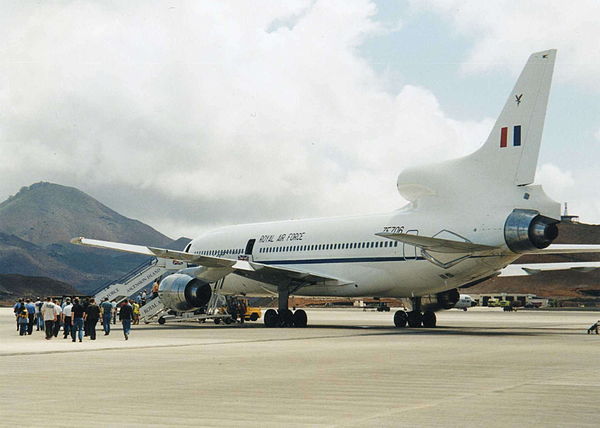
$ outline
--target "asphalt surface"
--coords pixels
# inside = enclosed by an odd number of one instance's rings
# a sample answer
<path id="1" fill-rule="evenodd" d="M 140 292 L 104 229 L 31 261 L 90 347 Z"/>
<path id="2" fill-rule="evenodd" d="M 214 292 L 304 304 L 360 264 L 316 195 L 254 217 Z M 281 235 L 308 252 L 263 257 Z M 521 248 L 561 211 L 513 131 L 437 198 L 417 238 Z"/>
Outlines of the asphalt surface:
<path id="1" fill-rule="evenodd" d="M 59 426 L 89 424 L 99 426 L 520 426 L 599 426 L 600 373 L 599 368 L 600 336 L 586 334 L 587 327 L 600 318 L 600 313 L 519 311 L 515 313 L 479 308 L 465 312 L 455 310 L 438 313 L 438 329 L 396 329 L 391 326 L 393 314 L 352 310 L 310 310 L 308 329 L 265 329 L 260 322 L 236 326 L 190 323 L 135 326 L 128 342 L 117 328 L 108 337 L 99 332 L 97 340 L 73 343 L 60 337 L 46 342 L 41 331 L 25 337 L 18 336 L 11 309 L 0 309 L 0 426 Z"/>

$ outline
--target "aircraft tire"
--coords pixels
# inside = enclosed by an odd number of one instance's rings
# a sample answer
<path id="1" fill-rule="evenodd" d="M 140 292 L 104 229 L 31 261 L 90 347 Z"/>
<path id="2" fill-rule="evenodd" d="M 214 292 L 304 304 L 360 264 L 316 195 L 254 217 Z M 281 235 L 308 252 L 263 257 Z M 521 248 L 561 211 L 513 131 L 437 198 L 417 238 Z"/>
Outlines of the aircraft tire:
<path id="1" fill-rule="evenodd" d="M 288 309 L 279 312 L 279 315 L 281 327 L 293 327 L 294 325 L 294 317 L 292 311 Z"/>
<path id="2" fill-rule="evenodd" d="M 408 316 L 406 312 L 401 310 L 394 313 L 394 325 L 399 328 L 403 328 L 406 327 L 408 320 Z"/>
<path id="3" fill-rule="evenodd" d="M 307 326 L 307 315 L 305 311 L 301 309 L 299 309 L 294 312 L 293 317 L 293 322 L 295 327 L 303 328 Z"/>
<path id="4" fill-rule="evenodd" d="M 264 319 L 263 317 L 265 326 L 269 328 L 276 327 L 279 323 L 279 316 L 277 312 L 273 309 L 269 309 L 265 312 Z"/>
<path id="5" fill-rule="evenodd" d="M 423 327 L 428 328 L 435 328 L 437 319 L 435 313 L 431 311 L 426 311 L 423 315 L 422 319 Z"/>
<path id="6" fill-rule="evenodd" d="M 413 328 L 417 328 L 422 326 L 422 322 L 423 318 L 421 312 L 417 311 L 411 311 L 409 312 L 408 313 L 407 320 L 409 327 Z"/>

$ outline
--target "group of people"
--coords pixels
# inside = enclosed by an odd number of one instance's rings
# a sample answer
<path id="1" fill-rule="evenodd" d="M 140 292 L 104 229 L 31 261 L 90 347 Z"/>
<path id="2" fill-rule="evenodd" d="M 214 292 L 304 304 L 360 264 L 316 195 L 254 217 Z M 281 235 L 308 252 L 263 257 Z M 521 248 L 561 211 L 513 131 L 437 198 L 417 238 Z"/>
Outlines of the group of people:
<path id="1" fill-rule="evenodd" d="M 116 323 L 117 313 L 122 324 L 124 337 L 128 341 L 132 323 L 139 324 L 139 304 L 131 300 L 126 300 L 119 305 L 114 300 L 110 302 L 106 297 L 98 305 L 93 297 L 83 299 L 66 297 L 61 303 L 56 299 L 48 297 L 42 302 L 39 297 L 35 303 L 30 299 L 21 299 L 13 306 L 17 324 L 17 330 L 20 335 L 32 335 L 34 324 L 37 331 L 44 331 L 46 340 L 57 337 L 62 326 L 64 339 L 71 338 L 74 343 L 78 338 L 81 343 L 84 337 L 88 337 L 92 340 L 96 340 L 96 326 L 101 319 L 104 335 L 109 335 L 111 330 L 111 322 Z"/>

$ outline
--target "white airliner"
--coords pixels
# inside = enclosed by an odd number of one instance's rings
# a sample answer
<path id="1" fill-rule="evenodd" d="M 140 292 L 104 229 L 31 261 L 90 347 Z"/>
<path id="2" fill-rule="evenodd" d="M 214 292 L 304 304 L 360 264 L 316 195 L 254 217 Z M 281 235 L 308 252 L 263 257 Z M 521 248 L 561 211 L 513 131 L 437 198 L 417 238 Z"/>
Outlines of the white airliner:
<path id="1" fill-rule="evenodd" d="M 198 265 L 167 277 L 160 282 L 159 297 L 166 306 L 177 311 L 193 310 L 206 305 L 212 293 L 254 296 L 278 295 L 278 310 L 268 310 L 263 318 L 266 326 L 307 326 L 307 316 L 303 310 L 288 310 L 288 296 L 398 297 L 412 299 L 412 311 L 396 311 L 393 322 L 399 327 L 435 327 L 436 310 L 453 307 L 459 299 L 458 287 L 475 284 L 500 274 L 504 268 L 524 254 L 600 252 L 600 246 L 551 245 L 558 233 L 560 204 L 550 199 L 539 185 L 533 185 L 556 52 L 548 50 L 531 55 L 488 138 L 480 149 L 468 156 L 436 164 L 410 168 L 400 173 L 397 182 L 398 191 L 410 203 L 397 210 L 385 214 L 272 222 L 225 227 L 206 233 L 195 239 L 182 251 L 177 251 L 82 238 L 74 238 L 72 243 L 186 261 Z M 517 273 L 529 274 L 524 264 Z M 563 267 L 576 268 L 578 263 L 569 263 Z M 586 268 L 600 267 L 599 262 Z"/>

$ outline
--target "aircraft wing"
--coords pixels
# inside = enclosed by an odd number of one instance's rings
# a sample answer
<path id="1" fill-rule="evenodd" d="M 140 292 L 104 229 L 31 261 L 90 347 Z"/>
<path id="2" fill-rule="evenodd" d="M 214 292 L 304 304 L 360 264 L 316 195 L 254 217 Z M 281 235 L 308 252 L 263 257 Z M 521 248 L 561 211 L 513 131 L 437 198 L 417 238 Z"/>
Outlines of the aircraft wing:
<path id="1" fill-rule="evenodd" d="M 261 263 L 217 257 L 193 254 L 180 251 L 128 244 L 90 239 L 82 237 L 71 239 L 71 244 L 108 249 L 156 257 L 184 261 L 208 268 L 213 268 L 218 271 L 217 275 L 224 276 L 232 272 L 251 279 L 275 285 L 286 283 L 294 283 L 300 286 L 321 283 L 328 285 L 343 285 L 352 283 L 341 279 L 301 270 L 284 267 L 277 267 Z"/>
<path id="2" fill-rule="evenodd" d="M 600 245 L 578 244 L 552 244 L 546 248 L 539 250 L 533 250 L 524 254 L 561 254 L 594 253 L 600 253 Z"/>
<path id="3" fill-rule="evenodd" d="M 392 233 L 383 232 L 377 233 L 375 235 L 398 241 L 418 247 L 424 250 L 440 253 L 469 253 L 496 250 L 498 249 L 497 247 L 472 243 L 473 242 L 452 240 L 400 233 Z"/>
<path id="4" fill-rule="evenodd" d="M 516 276 L 522 276 L 533 275 L 541 272 L 550 271 L 573 270 L 583 272 L 590 272 L 600 268 L 600 262 L 561 262 L 557 263 L 542 263 L 520 264 L 513 264 L 509 265 L 502 270 L 499 276 L 501 277 Z"/>

